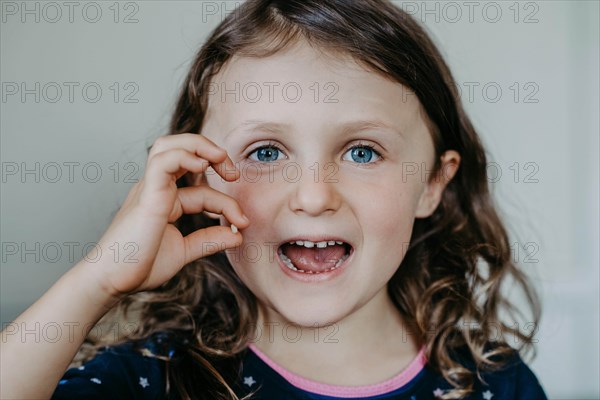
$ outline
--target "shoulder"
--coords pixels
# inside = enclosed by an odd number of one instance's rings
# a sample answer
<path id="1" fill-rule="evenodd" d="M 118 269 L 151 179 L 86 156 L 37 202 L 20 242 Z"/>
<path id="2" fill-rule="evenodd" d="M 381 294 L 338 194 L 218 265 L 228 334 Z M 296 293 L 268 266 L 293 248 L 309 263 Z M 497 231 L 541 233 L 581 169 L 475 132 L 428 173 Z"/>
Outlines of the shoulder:
<path id="1" fill-rule="evenodd" d="M 156 333 L 141 341 L 133 341 L 103 348 L 90 360 L 80 367 L 67 370 L 61 379 L 51 399 L 104 399 L 108 398 L 117 399 L 156 399 L 164 397 L 165 380 L 164 375 L 165 363 L 164 359 L 172 357 L 177 350 L 171 337 L 165 332 Z"/>

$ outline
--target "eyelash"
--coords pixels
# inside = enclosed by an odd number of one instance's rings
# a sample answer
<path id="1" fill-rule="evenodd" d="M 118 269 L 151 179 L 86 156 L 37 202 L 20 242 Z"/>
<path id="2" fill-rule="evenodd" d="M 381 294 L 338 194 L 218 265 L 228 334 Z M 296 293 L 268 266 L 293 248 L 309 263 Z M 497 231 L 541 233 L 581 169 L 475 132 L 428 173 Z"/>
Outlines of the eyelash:
<path id="1" fill-rule="evenodd" d="M 368 144 L 358 143 L 348 148 L 344 152 L 344 154 L 351 150 L 355 148 L 366 148 L 370 150 L 378 156 L 378 160 L 372 162 L 364 163 L 355 163 L 358 164 L 375 164 L 383 159 L 381 153 L 375 150 L 375 146 Z M 269 142 L 268 144 L 260 146 L 254 149 L 245 157 L 249 157 L 252 153 L 253 154 L 259 150 L 266 148 L 273 148 L 282 153 L 284 152 L 278 145 L 273 142 Z M 253 161 L 261 162 L 262 161 L 254 160 Z"/>

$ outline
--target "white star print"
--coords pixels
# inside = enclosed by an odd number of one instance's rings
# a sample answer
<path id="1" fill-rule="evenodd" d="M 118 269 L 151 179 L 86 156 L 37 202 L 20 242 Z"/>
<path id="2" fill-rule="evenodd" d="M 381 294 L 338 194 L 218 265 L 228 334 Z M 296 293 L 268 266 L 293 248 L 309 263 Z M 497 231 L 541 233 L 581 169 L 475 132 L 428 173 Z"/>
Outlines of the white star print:
<path id="1" fill-rule="evenodd" d="M 139 380 L 139 385 L 145 388 L 149 386 L 148 379 L 144 377 L 140 377 Z"/>
<path id="2" fill-rule="evenodd" d="M 488 390 L 482 394 L 482 395 L 485 400 L 491 400 L 494 395 L 493 393 Z"/>
<path id="3" fill-rule="evenodd" d="M 250 376 L 248 377 L 244 377 L 244 384 L 249 386 L 250 388 L 256 381 L 252 378 L 254 377 Z"/>
<path id="4" fill-rule="evenodd" d="M 91 378 L 90 381 L 97 384 L 101 384 L 102 383 L 100 379 L 96 378 Z"/>
<path id="5" fill-rule="evenodd" d="M 442 389 L 438 388 L 437 389 L 433 391 L 433 393 L 434 397 L 438 398 L 442 396 L 444 393 Z"/>

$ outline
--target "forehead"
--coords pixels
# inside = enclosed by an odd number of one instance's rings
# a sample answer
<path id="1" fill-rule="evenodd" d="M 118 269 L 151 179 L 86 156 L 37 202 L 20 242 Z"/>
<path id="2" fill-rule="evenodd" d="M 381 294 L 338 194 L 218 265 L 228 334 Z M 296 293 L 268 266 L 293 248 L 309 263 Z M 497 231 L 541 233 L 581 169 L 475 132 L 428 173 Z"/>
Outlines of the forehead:
<path id="1" fill-rule="evenodd" d="M 402 131 L 410 130 L 415 124 L 423 123 L 419 102 L 412 92 L 404 86 L 368 69 L 342 53 L 323 52 L 305 43 L 301 43 L 268 57 L 256 58 L 233 56 L 211 81 L 205 125 L 218 126 L 220 132 L 227 131 L 248 120 L 266 120 L 291 125 L 314 126 L 317 130 L 320 126 L 348 120 L 349 115 L 358 119 L 382 121 Z"/>

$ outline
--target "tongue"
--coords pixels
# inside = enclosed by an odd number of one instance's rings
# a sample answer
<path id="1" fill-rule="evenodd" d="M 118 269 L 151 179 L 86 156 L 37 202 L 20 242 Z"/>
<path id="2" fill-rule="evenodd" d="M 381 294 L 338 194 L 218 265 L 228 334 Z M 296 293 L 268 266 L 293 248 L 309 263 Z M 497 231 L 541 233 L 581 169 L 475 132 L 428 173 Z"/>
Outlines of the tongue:
<path id="1" fill-rule="evenodd" d="M 321 272 L 330 268 L 334 267 L 337 261 L 342 258 L 346 251 L 345 247 L 341 245 L 328 246 L 324 248 L 316 248 L 318 247 L 308 248 L 302 246 L 286 244 L 282 248 L 282 252 L 289 258 L 296 268 L 306 271 Z"/>

